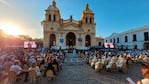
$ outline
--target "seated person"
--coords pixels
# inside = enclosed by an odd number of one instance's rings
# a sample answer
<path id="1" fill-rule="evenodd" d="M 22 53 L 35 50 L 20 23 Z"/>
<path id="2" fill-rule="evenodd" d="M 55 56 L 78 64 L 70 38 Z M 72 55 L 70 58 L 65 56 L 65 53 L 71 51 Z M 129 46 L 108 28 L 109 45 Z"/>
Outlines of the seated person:
<path id="1" fill-rule="evenodd" d="M 17 75 L 18 76 L 22 76 L 20 75 L 25 74 L 25 80 L 23 81 L 27 81 L 28 74 L 28 70 L 26 70 L 22 69 L 19 65 L 19 60 L 15 60 L 14 63 L 15 64 L 10 67 L 10 71 L 15 71 Z"/>
<path id="2" fill-rule="evenodd" d="M 144 64 L 147 66 L 148 65 L 149 67 L 149 55 L 147 56 L 143 59 Z"/>
<path id="3" fill-rule="evenodd" d="M 108 63 L 108 65 L 106 65 L 106 69 L 107 69 L 111 68 L 113 63 L 116 63 L 117 59 L 116 55 L 115 57 L 114 55 Z"/>
<path id="4" fill-rule="evenodd" d="M 117 68 L 121 68 L 122 66 L 125 62 L 124 58 L 120 56 L 117 61 L 116 64 Z"/>
<path id="5" fill-rule="evenodd" d="M 46 74 L 46 73 L 48 70 L 52 70 L 54 75 L 56 75 L 54 68 L 52 65 L 52 63 L 48 63 L 48 65 L 45 71 L 45 76 Z"/>
<path id="6" fill-rule="evenodd" d="M 63 60 L 62 57 L 58 57 L 57 60 L 59 66 L 59 70 L 62 70 L 62 66 L 63 62 L 62 64 Z"/>
<path id="7" fill-rule="evenodd" d="M 92 61 L 97 61 L 97 59 L 96 55 L 94 55 Z"/>
<path id="8" fill-rule="evenodd" d="M 54 59 L 52 65 L 56 64 L 55 65 L 57 66 L 57 70 L 59 71 L 59 65 L 56 59 Z"/>
<path id="9" fill-rule="evenodd" d="M 30 68 L 29 69 L 29 70 L 33 70 L 36 71 L 37 75 L 38 76 L 42 75 L 41 74 L 40 70 L 38 66 L 36 66 L 36 62 L 33 62 Z"/>

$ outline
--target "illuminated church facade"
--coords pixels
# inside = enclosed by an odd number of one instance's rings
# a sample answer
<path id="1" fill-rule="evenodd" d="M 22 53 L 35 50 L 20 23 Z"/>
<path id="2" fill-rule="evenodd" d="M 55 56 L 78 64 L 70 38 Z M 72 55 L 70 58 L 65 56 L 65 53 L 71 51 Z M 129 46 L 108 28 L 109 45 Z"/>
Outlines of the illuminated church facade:
<path id="1" fill-rule="evenodd" d="M 99 37 L 95 37 L 96 35 L 95 31 L 96 29 L 96 25 L 94 21 L 94 13 L 90 9 L 88 4 L 86 4 L 86 6 L 81 15 L 80 20 L 77 21 L 73 19 L 73 18 L 71 15 L 69 19 L 65 20 L 61 18 L 60 10 L 57 8 L 56 3 L 57 2 L 53 1 L 51 6 L 50 4 L 49 6 L 45 11 L 45 20 L 42 21 L 41 24 L 43 28 L 43 36 L 44 34 L 43 43 L 43 47 L 45 48 L 49 48 L 51 46 L 57 46 L 55 47 L 65 49 L 71 46 L 78 49 L 85 48 L 88 46 L 102 46 L 104 41 L 103 38 Z"/>

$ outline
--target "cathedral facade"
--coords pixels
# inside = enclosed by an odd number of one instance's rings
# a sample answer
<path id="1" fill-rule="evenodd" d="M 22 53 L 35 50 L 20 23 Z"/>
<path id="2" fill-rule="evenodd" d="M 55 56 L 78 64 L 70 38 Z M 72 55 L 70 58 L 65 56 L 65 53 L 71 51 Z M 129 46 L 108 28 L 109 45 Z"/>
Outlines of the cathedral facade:
<path id="1" fill-rule="evenodd" d="M 98 46 L 103 45 L 103 40 L 102 38 L 98 38 L 98 39 L 94 36 L 96 35 L 95 31 L 96 29 L 95 27 L 96 25 L 94 21 L 94 13 L 90 9 L 88 4 L 86 4 L 86 6 L 81 15 L 80 20 L 77 21 L 73 19 L 73 18 L 71 15 L 69 19 L 65 20 L 61 18 L 60 10 L 57 8 L 56 3 L 57 2 L 53 1 L 51 6 L 50 4 L 49 6 L 45 11 L 45 20 L 42 21 L 41 24 L 43 28 L 43 36 L 44 34 L 43 42 L 43 46 L 44 48 L 48 48 L 52 46 L 57 46 L 55 47 L 65 49 L 71 46 L 78 49 L 84 48 L 88 46 Z"/>

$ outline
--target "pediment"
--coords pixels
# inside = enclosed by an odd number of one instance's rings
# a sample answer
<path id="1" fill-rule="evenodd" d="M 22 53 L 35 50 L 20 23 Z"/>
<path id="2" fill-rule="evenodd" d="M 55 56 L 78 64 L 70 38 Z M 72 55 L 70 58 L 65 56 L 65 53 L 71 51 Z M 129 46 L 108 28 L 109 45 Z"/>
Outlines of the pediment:
<path id="1" fill-rule="evenodd" d="M 68 25 L 63 28 L 65 30 L 79 30 L 79 28 L 73 25 Z"/>

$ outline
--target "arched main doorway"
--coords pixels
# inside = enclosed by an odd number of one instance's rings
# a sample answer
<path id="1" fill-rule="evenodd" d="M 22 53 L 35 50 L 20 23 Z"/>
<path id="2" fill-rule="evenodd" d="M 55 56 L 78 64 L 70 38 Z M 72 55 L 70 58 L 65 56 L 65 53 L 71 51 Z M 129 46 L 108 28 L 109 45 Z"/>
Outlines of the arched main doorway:
<path id="1" fill-rule="evenodd" d="M 66 45 L 69 46 L 75 46 L 76 44 L 76 37 L 74 33 L 73 32 L 69 32 L 66 36 Z"/>
<path id="2" fill-rule="evenodd" d="M 90 46 L 91 44 L 91 39 L 90 35 L 86 35 L 85 40 L 85 46 Z"/>
<path id="3" fill-rule="evenodd" d="M 49 45 L 52 46 L 56 44 L 56 38 L 55 34 L 51 34 L 50 37 L 49 41 Z"/>

